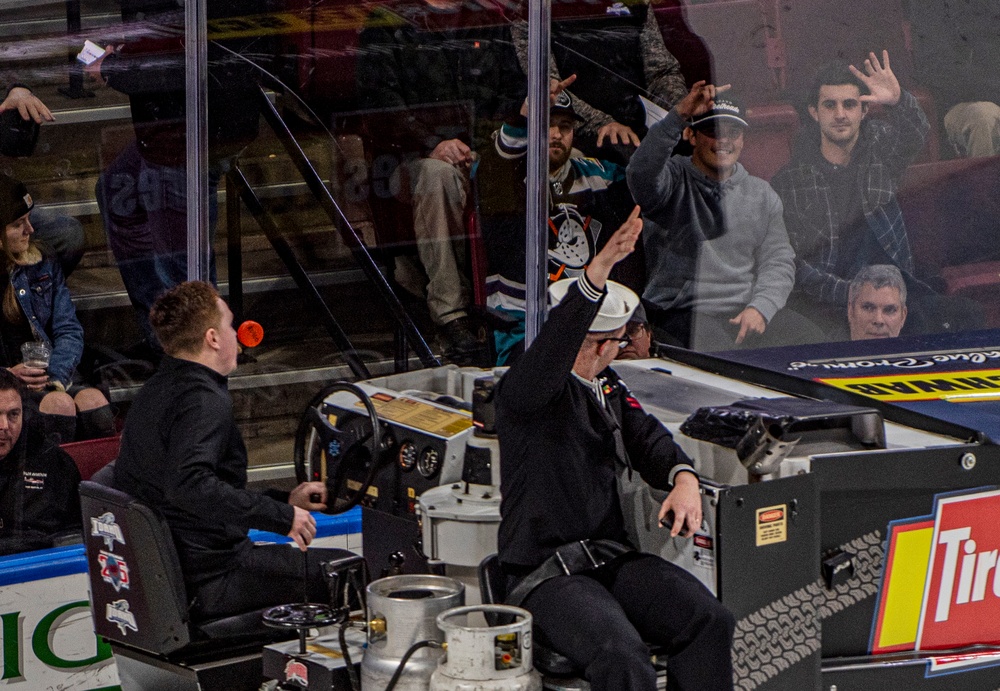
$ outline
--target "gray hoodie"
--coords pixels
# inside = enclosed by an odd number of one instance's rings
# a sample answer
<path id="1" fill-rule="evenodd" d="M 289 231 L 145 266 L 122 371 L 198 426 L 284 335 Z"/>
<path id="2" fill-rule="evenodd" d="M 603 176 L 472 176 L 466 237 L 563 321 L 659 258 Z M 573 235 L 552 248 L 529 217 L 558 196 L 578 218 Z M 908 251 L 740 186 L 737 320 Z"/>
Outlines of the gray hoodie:
<path id="1" fill-rule="evenodd" d="M 671 155 L 686 124 L 674 109 L 664 119 L 652 127 L 627 166 L 628 183 L 636 202 L 642 207 L 644 223 L 643 237 L 647 271 L 647 286 L 642 297 L 663 309 L 687 309 L 731 318 L 747 307 L 754 307 L 769 321 L 784 305 L 795 281 L 794 254 L 785 229 L 781 200 L 765 180 L 752 176 L 738 163 L 733 175 L 721 183 L 709 178 L 696 168 L 689 157 Z"/>

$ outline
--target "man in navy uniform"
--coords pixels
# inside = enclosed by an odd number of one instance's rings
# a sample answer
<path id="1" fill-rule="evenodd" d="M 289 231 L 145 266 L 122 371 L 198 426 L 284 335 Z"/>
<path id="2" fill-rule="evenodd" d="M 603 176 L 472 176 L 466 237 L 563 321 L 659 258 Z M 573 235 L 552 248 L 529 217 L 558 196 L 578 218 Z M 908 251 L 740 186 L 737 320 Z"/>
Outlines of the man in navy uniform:
<path id="1" fill-rule="evenodd" d="M 579 277 L 554 284 L 549 292 L 557 303 L 535 341 L 503 377 L 497 387 L 496 424 L 503 461 L 501 522 L 498 539 L 501 569 L 507 577 L 508 601 L 532 612 L 536 638 L 580 667 L 594 690 L 654 690 L 657 682 L 646 642 L 665 647 L 668 657 L 668 688 L 707 691 L 732 688 L 731 644 L 734 618 L 693 575 L 655 555 L 639 553 L 628 543 L 617 486 L 618 469 L 637 470 L 651 486 L 671 490 L 658 511 L 661 523 L 672 521 L 671 535 L 689 537 L 701 526 L 702 514 L 698 478 L 690 462 L 660 422 L 646 413 L 609 366 L 624 343 L 626 326 L 639 300 L 632 291 L 606 280 L 613 266 L 633 251 L 642 226 L 638 207 Z"/>

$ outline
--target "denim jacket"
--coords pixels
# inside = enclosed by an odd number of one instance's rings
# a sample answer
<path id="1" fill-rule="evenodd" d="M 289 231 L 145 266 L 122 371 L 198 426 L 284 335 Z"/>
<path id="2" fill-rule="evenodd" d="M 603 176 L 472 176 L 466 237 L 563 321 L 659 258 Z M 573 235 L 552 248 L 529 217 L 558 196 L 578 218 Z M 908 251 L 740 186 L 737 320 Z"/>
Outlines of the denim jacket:
<path id="1" fill-rule="evenodd" d="M 69 387 L 75 370 L 81 359 L 84 345 L 83 329 L 78 319 L 59 265 L 55 260 L 45 257 L 38 263 L 26 266 L 16 266 L 12 271 L 10 280 L 14 288 L 18 302 L 37 338 L 48 344 L 52 351 L 48 371 L 51 379 L 56 380 Z"/>

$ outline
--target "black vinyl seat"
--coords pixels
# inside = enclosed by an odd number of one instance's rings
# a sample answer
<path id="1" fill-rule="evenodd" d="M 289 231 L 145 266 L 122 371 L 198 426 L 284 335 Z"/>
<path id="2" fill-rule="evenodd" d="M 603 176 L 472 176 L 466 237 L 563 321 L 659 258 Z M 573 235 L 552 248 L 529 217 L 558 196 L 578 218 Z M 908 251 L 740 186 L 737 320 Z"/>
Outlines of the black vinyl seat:
<path id="1" fill-rule="evenodd" d="M 102 471 L 93 480 L 80 483 L 80 494 L 95 633 L 108 640 L 117 661 L 123 689 L 197 688 L 258 689 L 261 681 L 261 647 L 291 635 L 265 627 L 261 619 L 264 609 L 202 622 L 192 622 L 191 609 L 169 527 L 157 512 L 131 496 L 110 486 L 114 471 Z M 173 677 L 194 679 L 195 686 L 174 683 Z M 239 661 L 228 666 L 227 660 Z"/>

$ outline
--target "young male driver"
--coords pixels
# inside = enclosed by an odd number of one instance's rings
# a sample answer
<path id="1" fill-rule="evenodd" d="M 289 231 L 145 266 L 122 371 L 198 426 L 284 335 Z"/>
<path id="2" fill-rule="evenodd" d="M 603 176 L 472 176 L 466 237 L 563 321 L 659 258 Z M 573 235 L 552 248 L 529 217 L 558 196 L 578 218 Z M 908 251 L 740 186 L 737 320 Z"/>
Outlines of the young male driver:
<path id="1" fill-rule="evenodd" d="M 315 520 L 308 511 L 325 509 L 326 487 L 321 482 L 305 482 L 286 494 L 247 490 L 247 450 L 233 417 L 232 402 L 227 387 L 227 376 L 236 369 L 238 346 L 230 309 L 209 283 L 185 281 L 156 299 L 149 320 L 166 354 L 156 372 L 141 389 L 128 413 L 115 472 L 115 485 L 162 513 L 171 529 L 189 596 L 196 600 L 192 613 L 195 618 L 210 619 L 288 602 L 302 596 L 303 559 L 286 545 L 253 545 L 246 535 L 250 527 L 290 536 L 304 551 L 316 534 Z M 330 598 L 321 574 L 321 564 L 351 554 L 340 549 L 309 549 L 308 558 L 309 600 L 325 602 Z"/>

